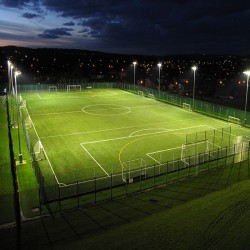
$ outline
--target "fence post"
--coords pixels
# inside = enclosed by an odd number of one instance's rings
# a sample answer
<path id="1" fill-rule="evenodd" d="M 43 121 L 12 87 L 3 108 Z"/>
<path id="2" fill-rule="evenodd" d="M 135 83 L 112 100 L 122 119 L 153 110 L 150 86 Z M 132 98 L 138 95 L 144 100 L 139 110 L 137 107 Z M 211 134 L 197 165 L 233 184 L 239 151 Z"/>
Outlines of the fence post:
<path id="1" fill-rule="evenodd" d="M 167 186 L 168 183 L 168 160 L 167 162 L 165 172 L 165 182 Z"/>
<path id="2" fill-rule="evenodd" d="M 113 194 L 112 192 L 113 188 L 112 190 L 113 184 L 113 176 L 111 172 L 110 177 L 110 187 L 111 197 L 111 201 L 113 198 Z"/>
<path id="3" fill-rule="evenodd" d="M 154 166 L 154 188 L 155 186 L 155 164 Z"/>
<path id="4" fill-rule="evenodd" d="M 96 177 L 94 177 L 94 204 L 96 204 Z"/>
<path id="5" fill-rule="evenodd" d="M 141 167 L 140 180 L 140 192 L 142 188 L 142 167 Z"/>
<path id="6" fill-rule="evenodd" d="M 128 193 L 128 181 L 127 170 L 126 173 L 126 196 Z"/>
<path id="7" fill-rule="evenodd" d="M 248 179 L 249 177 L 249 167 L 250 163 L 249 165 L 250 159 L 249 157 L 250 157 L 249 153 L 250 149 L 250 142 L 249 140 L 248 151 Z"/>
<path id="8" fill-rule="evenodd" d="M 179 169 L 179 165 L 180 159 L 178 159 L 178 165 L 177 163 L 178 171 L 178 183 L 179 181 L 179 176 L 180 172 Z"/>
<path id="9" fill-rule="evenodd" d="M 59 205 L 60 215 L 61 213 L 61 195 L 60 190 L 60 186 L 58 183 L 58 189 L 59 201 Z"/>
<path id="10" fill-rule="evenodd" d="M 225 163 L 224 162 L 225 168 L 227 166 L 227 162 L 228 152 L 228 146 L 226 146 L 226 150 Z"/>
<path id="11" fill-rule="evenodd" d="M 79 211 L 79 183 L 77 180 L 77 207 Z"/>

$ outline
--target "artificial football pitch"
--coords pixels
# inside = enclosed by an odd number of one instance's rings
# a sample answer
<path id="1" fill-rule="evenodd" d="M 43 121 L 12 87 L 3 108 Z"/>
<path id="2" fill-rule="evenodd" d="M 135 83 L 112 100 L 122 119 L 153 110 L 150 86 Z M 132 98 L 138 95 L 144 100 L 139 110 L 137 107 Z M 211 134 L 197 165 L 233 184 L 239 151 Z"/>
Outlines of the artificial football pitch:
<path id="1" fill-rule="evenodd" d="M 65 185 L 69 185 L 78 181 L 82 181 L 100 177 L 105 177 L 122 172 L 124 168 L 131 170 L 162 164 L 182 157 L 183 147 L 187 142 L 187 138 L 192 138 L 190 144 L 195 141 L 199 143 L 204 153 L 208 144 L 204 144 L 206 140 L 196 137 L 204 134 L 210 138 L 210 144 L 213 139 L 212 147 L 219 148 L 234 144 L 242 137 L 248 138 L 249 130 L 240 126 L 232 125 L 229 129 L 230 125 L 226 122 L 207 116 L 132 93 L 117 89 L 89 89 L 78 92 L 52 92 L 22 93 L 22 99 L 26 101 L 27 112 L 23 109 L 23 116 L 27 116 L 26 122 L 32 146 L 36 152 L 41 171 L 47 182 Z"/>

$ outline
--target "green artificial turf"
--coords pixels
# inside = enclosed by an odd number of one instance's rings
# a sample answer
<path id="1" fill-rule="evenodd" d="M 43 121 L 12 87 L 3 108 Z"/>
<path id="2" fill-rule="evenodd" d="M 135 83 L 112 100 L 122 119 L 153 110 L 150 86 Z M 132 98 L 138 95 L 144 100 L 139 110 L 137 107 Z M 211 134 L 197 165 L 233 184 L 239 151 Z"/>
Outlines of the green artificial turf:
<path id="1" fill-rule="evenodd" d="M 43 175 L 47 181 L 48 185 L 59 184 L 67 185 L 95 178 L 108 176 L 121 173 L 123 168 L 127 171 L 152 166 L 181 158 L 182 145 L 188 141 L 194 143 L 187 148 L 187 156 L 195 153 L 194 141 L 204 140 L 206 130 L 206 135 L 213 144 L 209 144 L 214 150 L 232 144 L 237 140 L 237 136 L 243 136 L 249 134 L 249 130 L 241 127 L 233 126 L 231 136 L 229 136 L 229 124 L 216 119 L 147 98 L 142 97 L 129 92 L 115 89 L 93 90 L 78 92 L 57 92 L 23 93 L 22 97 L 26 102 L 28 113 L 23 110 L 23 117 L 30 117 L 25 120 L 35 125 L 28 129 L 32 146 L 39 153 L 38 141 L 40 140 L 44 150 L 44 154 L 41 153 L 36 157 L 49 160 L 39 162 Z M 202 153 L 206 150 L 202 142 L 196 146 L 197 150 L 196 154 Z M 221 136 L 221 128 L 225 129 Z M 216 136 L 212 135 L 216 130 Z"/>

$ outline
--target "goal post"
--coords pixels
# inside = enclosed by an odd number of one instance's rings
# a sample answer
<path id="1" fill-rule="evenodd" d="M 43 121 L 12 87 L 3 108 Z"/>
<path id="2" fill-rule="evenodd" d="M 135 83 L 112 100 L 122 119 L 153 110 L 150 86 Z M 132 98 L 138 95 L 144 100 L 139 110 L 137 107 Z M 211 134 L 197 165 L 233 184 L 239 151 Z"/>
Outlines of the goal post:
<path id="1" fill-rule="evenodd" d="M 57 86 L 49 86 L 49 92 L 58 92 Z"/>
<path id="2" fill-rule="evenodd" d="M 139 175 L 144 176 L 145 178 L 146 174 L 146 161 L 142 158 L 137 158 L 139 159 L 130 160 L 123 162 L 122 163 L 122 180 L 127 183 L 127 182 L 130 183 L 134 181 L 134 178 L 138 177 L 138 169 L 139 170 L 141 171 Z M 143 171 L 140 170 L 144 169 L 143 170 Z"/>
<path id="3" fill-rule="evenodd" d="M 81 85 L 67 85 L 67 92 L 74 91 L 80 91 L 81 93 Z"/>
<path id="4" fill-rule="evenodd" d="M 209 161 L 209 160 L 216 159 L 221 156 L 222 153 L 224 153 L 223 149 L 221 147 L 206 139 L 205 140 L 197 142 L 182 145 L 181 155 L 181 159 L 185 164 L 186 165 L 196 165 Z"/>
<path id="5" fill-rule="evenodd" d="M 144 96 L 144 92 L 142 91 L 138 91 L 138 95 L 142 96 L 143 98 Z"/>
<path id="6" fill-rule="evenodd" d="M 19 107 L 22 108 L 26 108 L 26 100 L 23 99 L 21 95 L 19 97 Z"/>
<path id="7" fill-rule="evenodd" d="M 231 116 L 228 116 L 228 123 L 233 124 L 239 125 L 240 127 L 241 121 L 239 118 Z"/>
<path id="8" fill-rule="evenodd" d="M 148 94 L 148 98 L 152 100 L 155 100 L 155 96 L 152 94 Z"/>
<path id="9" fill-rule="evenodd" d="M 43 152 L 44 149 L 42 144 L 40 140 L 38 140 L 35 145 L 33 149 L 36 160 L 41 160 L 43 159 L 42 155 L 45 156 Z"/>
<path id="10" fill-rule="evenodd" d="M 183 106 L 183 109 L 190 111 L 191 111 L 191 107 L 190 104 L 186 103 L 183 103 L 182 108 Z"/>

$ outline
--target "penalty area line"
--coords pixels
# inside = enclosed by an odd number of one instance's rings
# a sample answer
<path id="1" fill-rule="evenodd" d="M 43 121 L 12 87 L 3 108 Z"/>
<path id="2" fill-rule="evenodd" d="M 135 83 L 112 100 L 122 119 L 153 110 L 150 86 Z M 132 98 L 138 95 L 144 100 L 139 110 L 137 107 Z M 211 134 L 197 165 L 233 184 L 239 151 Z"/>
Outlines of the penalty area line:
<path id="1" fill-rule="evenodd" d="M 100 164 L 91 154 L 83 145 L 82 143 L 80 144 L 81 146 L 86 152 L 94 161 L 104 172 L 109 178 L 110 176 L 107 172 Z"/>

